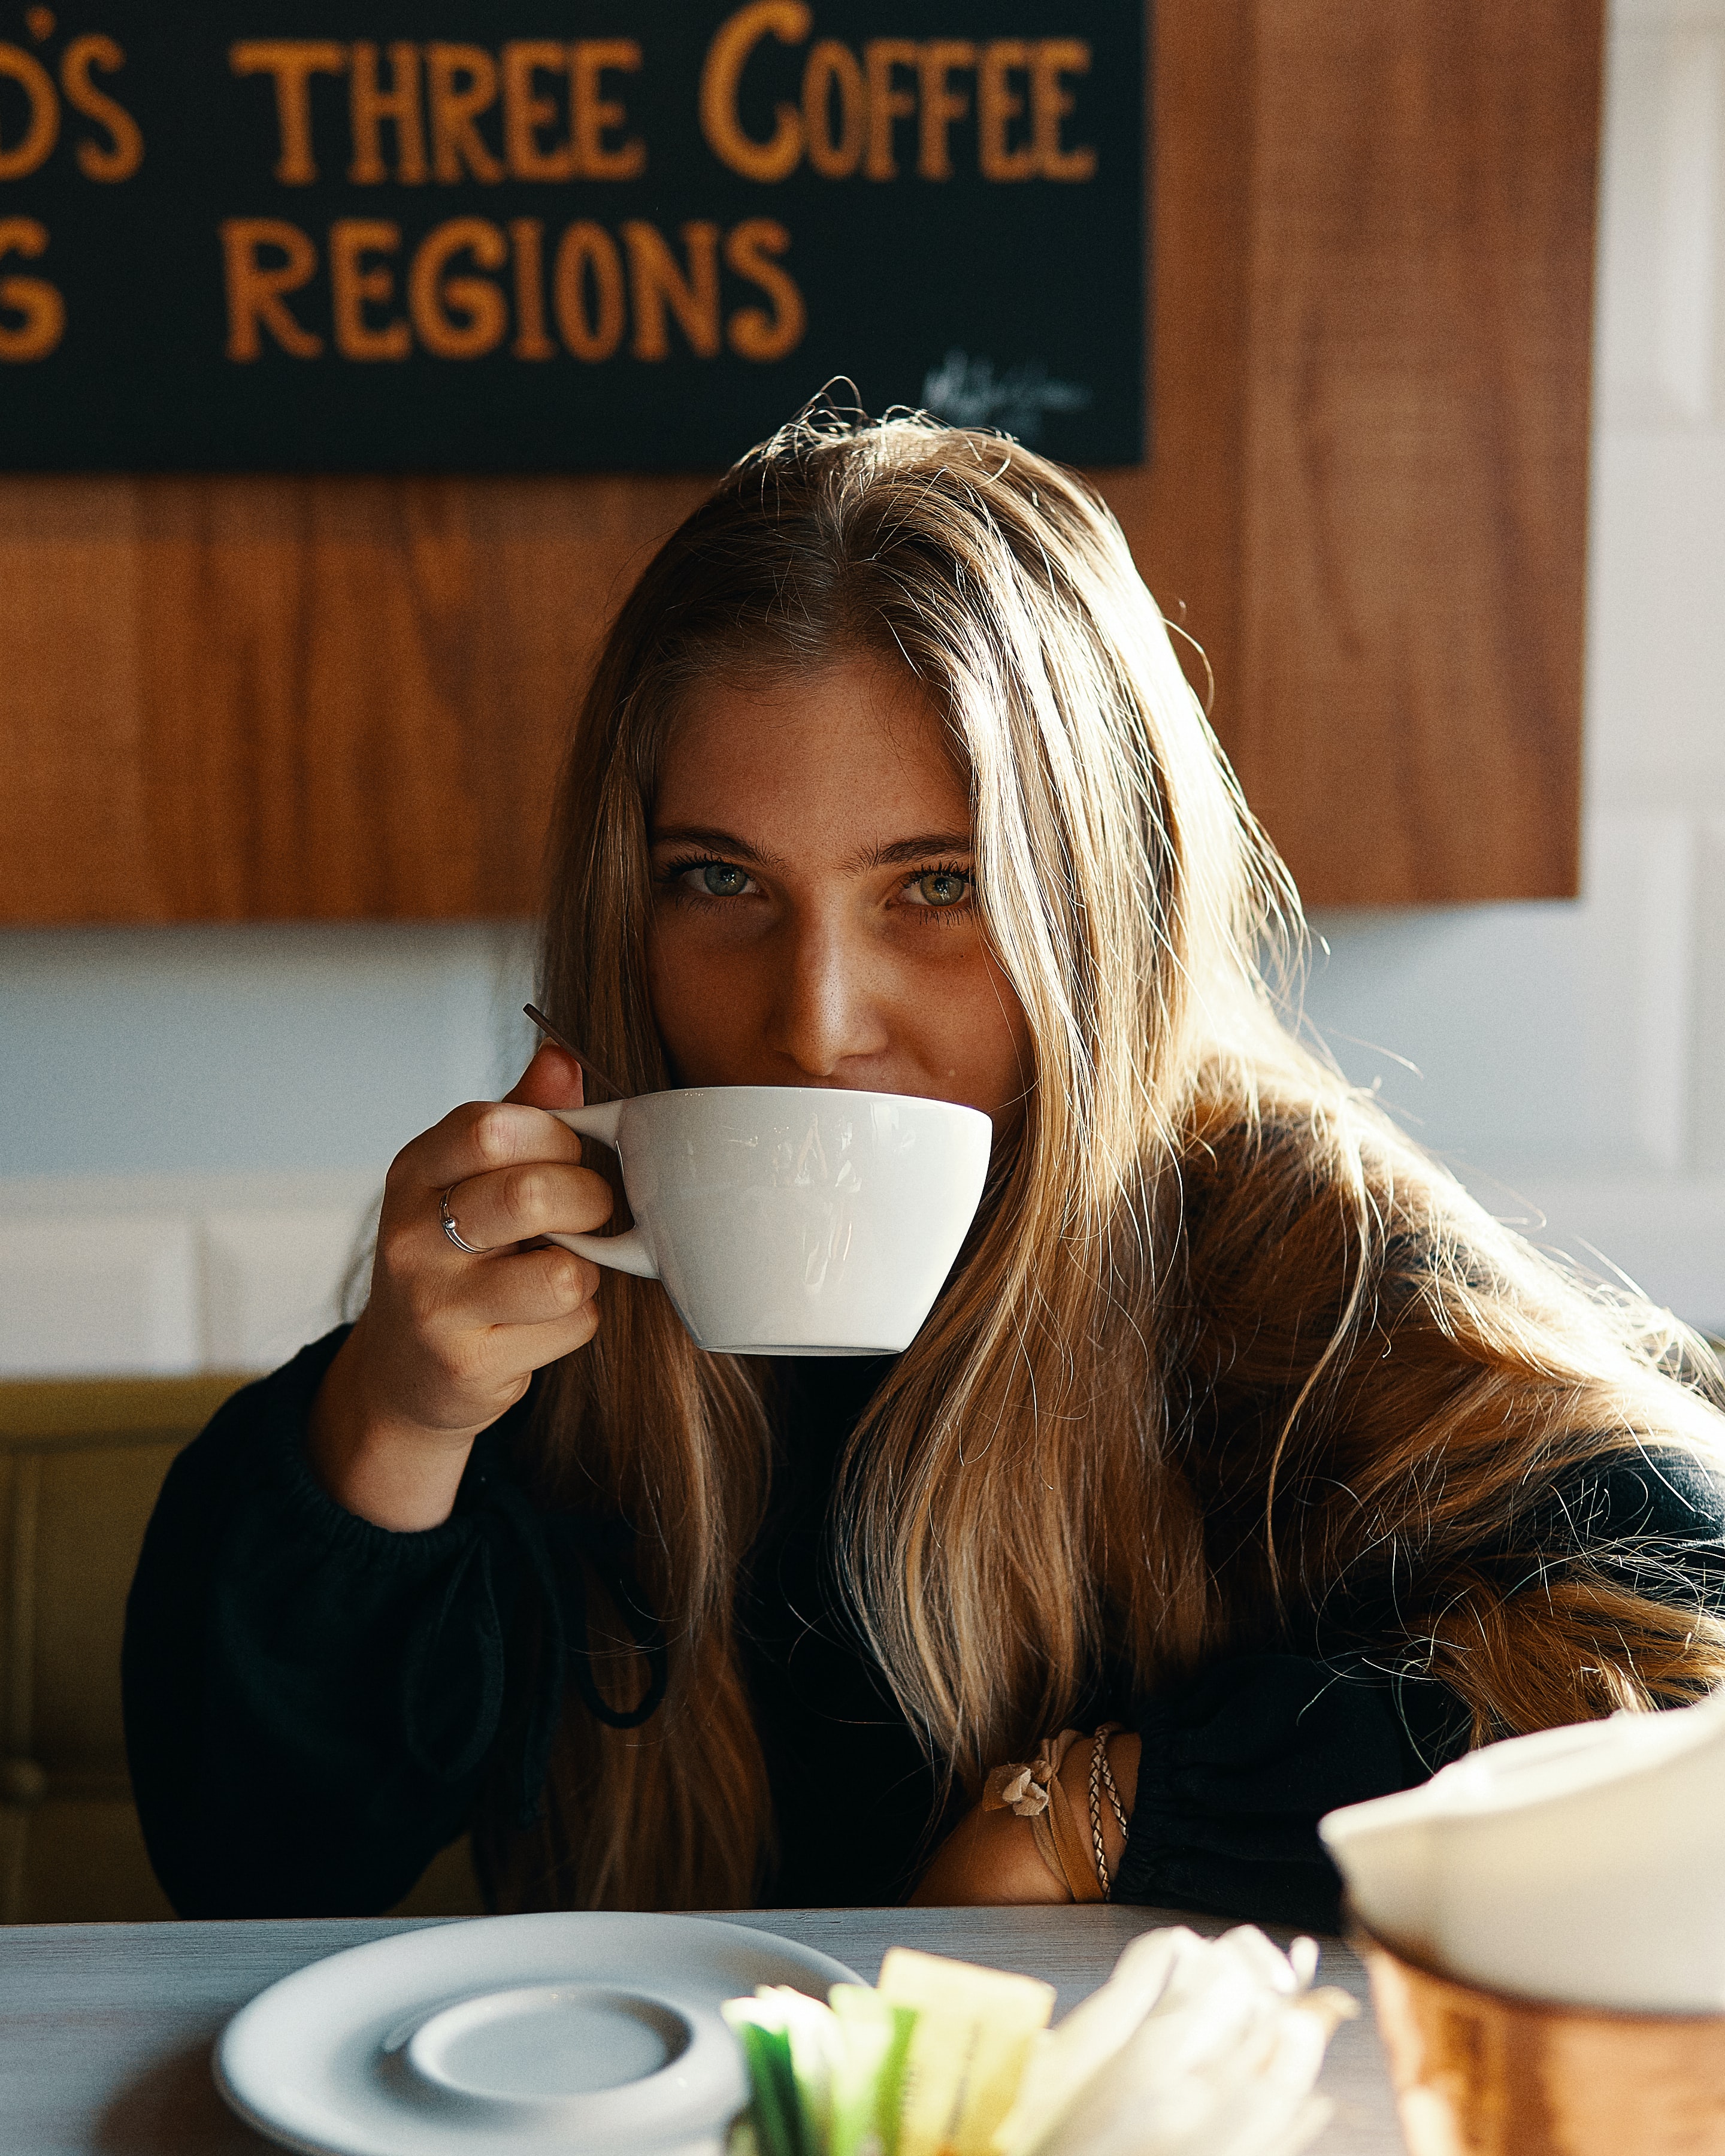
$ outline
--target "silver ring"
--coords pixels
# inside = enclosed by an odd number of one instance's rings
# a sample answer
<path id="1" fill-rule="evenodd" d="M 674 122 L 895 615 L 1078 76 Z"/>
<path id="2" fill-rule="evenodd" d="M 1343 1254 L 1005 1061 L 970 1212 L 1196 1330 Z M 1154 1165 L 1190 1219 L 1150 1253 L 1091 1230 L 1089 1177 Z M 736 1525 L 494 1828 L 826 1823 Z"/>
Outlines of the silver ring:
<path id="1" fill-rule="evenodd" d="M 486 1251 L 465 1242 L 461 1236 L 449 1209 L 449 1199 L 451 1192 L 446 1191 L 443 1196 L 440 1209 L 440 1223 L 444 1235 L 454 1246 L 466 1255 L 486 1255 Z"/>

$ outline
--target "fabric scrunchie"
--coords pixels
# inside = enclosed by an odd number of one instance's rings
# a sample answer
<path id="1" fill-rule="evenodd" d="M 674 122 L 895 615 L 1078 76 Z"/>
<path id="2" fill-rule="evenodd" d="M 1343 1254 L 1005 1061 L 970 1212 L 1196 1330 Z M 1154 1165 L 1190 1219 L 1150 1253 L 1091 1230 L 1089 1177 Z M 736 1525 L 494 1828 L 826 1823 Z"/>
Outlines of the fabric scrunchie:
<path id="1" fill-rule="evenodd" d="M 1098 1876 L 1090 1838 L 1076 1815 L 1059 1777 L 1060 1767 L 1074 1743 L 1084 1741 L 1081 1732 L 1069 1728 L 1044 1741 L 1034 1758 L 1027 1763 L 1009 1763 L 993 1769 L 986 1779 L 982 1806 L 983 1812 L 1007 1809 L 1030 1822 L 1037 1851 L 1052 1876 L 1064 1887 L 1074 1902 L 1098 1902 L 1106 1898 L 1102 1881 Z"/>

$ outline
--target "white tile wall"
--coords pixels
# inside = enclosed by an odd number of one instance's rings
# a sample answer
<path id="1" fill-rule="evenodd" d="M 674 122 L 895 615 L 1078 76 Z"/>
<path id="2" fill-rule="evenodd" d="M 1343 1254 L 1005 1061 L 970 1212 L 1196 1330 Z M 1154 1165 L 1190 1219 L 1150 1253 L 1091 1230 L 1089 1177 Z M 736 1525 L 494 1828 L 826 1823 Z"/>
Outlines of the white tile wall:
<path id="1" fill-rule="evenodd" d="M 1707 818 L 1702 825 L 1698 839 L 1697 932 L 1693 976 L 1696 1012 L 1690 1070 L 1690 1127 L 1693 1135 L 1692 1154 L 1697 1167 L 1725 1171 L 1725 815 Z M 1721 1210 L 1720 1233 L 1725 1236 L 1725 1210 Z M 1716 1306 L 1725 1312 L 1725 1297 Z"/>
<path id="2" fill-rule="evenodd" d="M 208 1363 L 223 1368 L 267 1368 L 276 1366 L 340 1321 L 343 1280 L 357 1262 L 364 1220 L 357 1220 L 351 1209 L 332 1206 L 317 1209 L 236 1209 L 209 1213 L 200 1220 L 203 1282 L 203 1353 Z"/>
<path id="3" fill-rule="evenodd" d="M 1725 1173 L 1666 1177 L 1541 1173 L 1515 1181 L 1475 1172 L 1466 1178 L 1487 1210 L 1510 1222 L 1538 1246 L 1558 1253 L 1589 1276 L 1609 1282 L 1627 1282 L 1710 1331 L 1725 1331 Z"/>
<path id="4" fill-rule="evenodd" d="M 1584 1160 L 1604 1170 L 1675 1171 L 1683 1158 L 1692 979 L 1688 943 L 1696 834 L 1680 815 L 1626 814 L 1590 818 L 1584 850 L 1586 895 L 1580 902 L 1446 909 L 1419 914 L 1314 916 L 1313 926 L 1330 947 L 1314 954 L 1307 1010 L 1351 1076 L 1378 1088 L 1425 1142 L 1461 1156 L 1562 1172 Z"/>
<path id="5" fill-rule="evenodd" d="M 1604 429 L 1596 442 L 1589 577 L 1589 770 L 1591 796 L 1604 811 L 1629 806 L 1693 810 L 1725 799 L 1725 427 L 1703 433 L 1672 425 L 1667 431 Z"/>
<path id="6" fill-rule="evenodd" d="M 141 931 L 23 932 L 0 938 L 0 1376 L 270 1368 L 336 1321 L 344 1280 L 366 1243 L 391 1152 L 464 1099 L 495 1096 L 525 1065 L 533 1034 L 520 1008 L 531 991 L 531 935 L 526 924 L 298 925 Z"/>
<path id="7" fill-rule="evenodd" d="M 1588 776 L 1591 830 L 1648 851 L 1639 917 L 1599 910 L 1605 889 L 1589 869 L 1589 906 L 1598 921 L 1594 1003 L 1633 1040 L 1637 1090 L 1621 1111 L 1636 1134 L 1637 1174 L 1614 1169 L 1604 1146 L 1578 1147 L 1563 1167 L 1544 1158 L 1522 1178 L 1551 1219 L 1553 1235 L 1583 1256 L 1590 1245 L 1687 1317 L 1725 1332 L 1725 0 L 1620 0 L 1611 10 L 1604 162 L 1589 623 Z M 1633 942 L 1641 989 L 1634 998 L 1617 993 L 1609 968 Z"/>
<path id="8" fill-rule="evenodd" d="M 202 1368 L 263 1369 L 275 1366 L 339 1320 L 342 1286 L 369 1239 L 382 1178 L 365 1173 L 255 1176 L 228 1174 L 121 1178 L 39 1178 L 0 1180 L 0 1377 L 181 1373 Z"/>
<path id="9" fill-rule="evenodd" d="M 1719 167 L 1725 147 L 1725 32 L 1704 8 L 1696 18 L 1622 24 L 1610 45 L 1600 264 L 1604 289 L 1599 357 L 1600 410 L 1609 429 L 1640 425 L 1706 427 L 1717 403 L 1719 346 L 1715 275 L 1719 245 Z"/>
<path id="10" fill-rule="evenodd" d="M 185 1373 L 202 1368 L 206 1359 L 198 1317 L 197 1232 L 193 1222 L 177 1214 L 144 1213 L 128 1218 L 0 1218 L 0 1372 L 13 1376 L 93 1375 L 131 1372 Z"/>
<path id="11" fill-rule="evenodd" d="M 171 927 L 0 931 L 0 1179 L 37 1175 L 375 1169 L 456 1102 L 490 1096 L 523 1067 L 531 1030 L 520 1007 L 531 991 L 531 963 L 525 925 L 484 923 L 203 923 Z"/>

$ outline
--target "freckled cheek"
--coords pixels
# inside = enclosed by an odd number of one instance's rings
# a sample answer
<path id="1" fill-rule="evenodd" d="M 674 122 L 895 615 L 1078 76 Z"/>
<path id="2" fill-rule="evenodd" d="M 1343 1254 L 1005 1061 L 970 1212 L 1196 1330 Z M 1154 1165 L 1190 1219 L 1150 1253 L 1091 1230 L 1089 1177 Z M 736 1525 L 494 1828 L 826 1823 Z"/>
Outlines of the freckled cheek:
<path id="1" fill-rule="evenodd" d="M 1028 1024 L 1011 986 L 991 959 L 981 953 L 957 975 L 946 968 L 900 1004 L 906 1030 L 916 1040 L 920 1061 L 960 1094 L 991 1112 L 1020 1096 L 1032 1065 Z"/>
<path id="2" fill-rule="evenodd" d="M 649 943 L 647 971 L 649 1000 L 658 1029 L 681 1083 L 723 1083 L 739 1042 L 758 1030 L 757 986 L 747 958 L 679 936 L 655 933 Z"/>
<path id="3" fill-rule="evenodd" d="M 650 1004 L 658 1029 L 675 1061 L 681 1062 L 701 1029 L 703 1000 L 698 993 L 697 972 L 691 952 L 681 947 L 677 937 L 655 933 L 649 942 L 648 982 Z"/>

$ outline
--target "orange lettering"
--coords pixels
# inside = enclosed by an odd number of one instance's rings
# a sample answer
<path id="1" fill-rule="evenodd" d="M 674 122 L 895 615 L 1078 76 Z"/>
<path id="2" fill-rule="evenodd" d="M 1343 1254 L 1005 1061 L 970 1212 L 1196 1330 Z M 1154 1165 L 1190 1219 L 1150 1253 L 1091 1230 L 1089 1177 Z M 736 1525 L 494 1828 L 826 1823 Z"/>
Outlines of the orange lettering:
<path id="1" fill-rule="evenodd" d="M 924 179 L 945 182 L 952 176 L 948 137 L 952 124 L 968 115 L 969 98 L 952 92 L 950 80 L 953 69 L 975 67 L 978 50 L 970 41 L 936 39 L 922 44 L 918 57 L 921 88 L 918 173 Z"/>
<path id="2" fill-rule="evenodd" d="M 0 181 L 22 177 L 38 169 L 52 152 L 59 132 L 59 105 L 52 78 L 31 54 L 13 44 L 0 43 L 0 76 L 17 82 L 23 88 L 30 106 L 30 120 L 19 141 L 10 149 L 0 149 Z"/>
<path id="3" fill-rule="evenodd" d="M 511 176 L 521 180 L 557 182 L 573 177 L 578 169 L 576 147 L 572 138 L 552 151 L 541 146 L 538 131 L 553 125 L 560 116 L 555 102 L 540 95 L 536 77 L 547 71 L 562 72 L 567 57 L 564 47 L 547 40 L 507 42 L 503 48 L 504 139 L 506 161 Z"/>
<path id="4" fill-rule="evenodd" d="M 785 44 L 798 44 L 809 37 L 814 17 L 804 0 L 753 0 L 721 25 L 711 41 L 703 67 L 699 90 L 699 109 L 702 131 L 715 156 L 731 169 L 757 182 L 776 182 L 788 177 L 800 161 L 803 147 L 802 120 L 795 108 L 785 102 L 778 105 L 773 136 L 764 143 L 747 134 L 742 126 L 737 104 L 742 76 L 757 46 L 769 34 Z"/>
<path id="5" fill-rule="evenodd" d="M 1096 167 L 1096 151 L 1086 146 L 1065 151 L 1061 146 L 1061 122 L 1074 110 L 1076 100 L 1064 85 L 1064 76 L 1089 72 L 1092 49 L 1087 43 L 1066 38 L 1040 41 L 1035 47 L 1031 71 L 1031 103 L 1034 138 L 1038 166 L 1042 177 L 1055 182 L 1081 182 L 1093 178 Z"/>
<path id="6" fill-rule="evenodd" d="M 610 359 L 620 344 L 625 324 L 625 292 L 623 267 L 615 244 L 602 227 L 583 220 L 571 224 L 563 234 L 557 250 L 553 275 L 553 303 L 562 339 L 572 357 L 590 364 Z M 597 311 L 589 316 L 586 297 L 588 273 L 591 272 Z"/>
<path id="7" fill-rule="evenodd" d="M 80 170 L 92 181 L 111 183 L 128 180 L 142 162 L 145 146 L 142 134 L 131 114 L 91 83 L 89 74 L 93 65 L 111 74 L 125 64 L 125 52 L 113 39 L 97 33 L 74 38 L 63 54 L 60 67 L 61 87 L 69 105 L 102 128 L 110 138 L 107 149 L 87 140 L 79 141 L 74 153 Z"/>
<path id="8" fill-rule="evenodd" d="M 359 362 L 404 361 L 411 352 L 411 334 L 406 321 L 398 318 L 377 329 L 367 321 L 366 303 L 387 304 L 395 296 L 393 270 L 383 265 L 366 266 L 365 256 L 397 253 L 402 242 L 399 225 L 388 221 L 341 219 L 332 223 L 328 235 L 335 341 L 343 357 Z"/>
<path id="9" fill-rule="evenodd" d="M 543 300 L 543 226 L 537 218 L 511 219 L 508 228 L 512 250 L 516 327 L 511 355 L 520 360 L 537 361 L 554 358 L 556 349 L 547 333 Z"/>
<path id="10" fill-rule="evenodd" d="M 381 151 L 381 124 L 386 119 L 393 122 L 396 134 L 398 182 L 410 185 L 423 184 L 429 177 L 421 96 L 418 51 L 412 42 L 395 41 L 388 47 L 393 85 L 388 91 L 380 87 L 377 46 L 372 42 L 358 41 L 352 48 L 350 81 L 350 100 L 353 154 L 347 177 L 355 184 L 381 184 L 389 177 Z"/>
<path id="11" fill-rule="evenodd" d="M 828 178 L 845 178 L 855 172 L 862 157 L 868 126 L 868 91 L 861 65 L 848 46 L 834 40 L 820 40 L 811 49 L 804 71 L 803 88 L 803 121 L 809 161 L 817 172 Z M 836 139 L 832 131 L 832 99 L 836 89 L 839 109 L 839 132 Z"/>
<path id="12" fill-rule="evenodd" d="M 280 152 L 274 175 L 281 184 L 310 184 L 316 181 L 317 170 L 313 156 L 310 83 L 314 74 L 341 74 L 347 67 L 346 47 L 332 42 L 296 40 L 248 40 L 230 46 L 229 59 L 232 73 L 242 78 L 267 73 L 275 78 Z"/>
<path id="13" fill-rule="evenodd" d="M 738 224 L 726 237 L 724 251 L 726 263 L 735 273 L 758 286 L 773 303 L 771 315 L 759 307 L 739 309 L 731 316 L 726 329 L 732 349 L 747 360 L 766 363 L 783 357 L 799 344 L 806 327 L 806 309 L 798 287 L 773 259 L 788 253 L 791 237 L 783 224 L 758 218 Z"/>
<path id="14" fill-rule="evenodd" d="M 440 183 L 459 183 L 465 170 L 481 182 L 495 183 L 504 177 L 504 167 L 489 149 L 475 124 L 477 115 L 492 106 L 497 95 L 497 69 L 489 53 L 472 44 L 436 43 L 427 48 L 427 60 L 435 177 Z"/>
<path id="15" fill-rule="evenodd" d="M 870 181 L 891 181 L 897 177 L 893 139 L 894 121 L 912 116 L 916 104 L 913 94 L 894 86 L 893 78 L 896 69 L 912 69 L 918 64 L 918 47 L 912 42 L 902 39 L 875 38 L 864 44 L 864 57 L 868 92 L 868 140 L 865 170 Z"/>
<path id="16" fill-rule="evenodd" d="M 1025 98 L 1010 86 L 1011 74 L 1029 72 L 1031 49 L 1024 40 L 1003 39 L 990 42 L 983 47 L 978 69 L 978 95 L 979 164 L 983 178 L 993 182 L 1016 182 L 1034 178 L 1037 168 L 1037 149 L 1028 141 L 1015 148 L 1009 146 L 1011 122 L 1024 114 Z"/>
<path id="17" fill-rule="evenodd" d="M 219 228 L 223 246 L 228 333 L 225 353 L 234 362 L 255 362 L 263 351 L 259 329 L 266 328 L 278 346 L 295 357 L 316 358 L 322 351 L 322 339 L 305 329 L 289 309 L 283 295 L 306 285 L 318 269 L 318 251 L 309 236 L 290 222 L 266 219 L 225 219 Z M 266 268 L 259 257 L 264 248 L 279 252 L 285 259 Z"/>
<path id="18" fill-rule="evenodd" d="M 0 321 L 0 362 L 29 362 L 47 357 L 62 341 L 65 321 L 64 301 L 57 287 L 42 279 L 27 276 L 0 275 L 0 309 L 23 317 L 17 326 Z M 13 253 L 33 259 L 44 255 L 49 244 L 49 232 L 38 220 L 27 218 L 0 218 L 0 260 Z"/>
<path id="19" fill-rule="evenodd" d="M 721 347 L 717 249 L 720 228 L 711 222 L 691 222 L 680 227 L 688 264 L 686 274 L 661 234 L 650 223 L 629 220 L 622 228 L 630 265 L 634 329 L 633 356 L 644 361 L 662 361 L 670 355 L 665 316 L 668 306 L 695 352 L 705 359 L 716 357 Z"/>
<path id="20" fill-rule="evenodd" d="M 572 123 L 580 172 L 588 178 L 622 180 L 639 177 L 647 167 L 646 146 L 638 139 L 610 148 L 604 138 L 608 131 L 627 126 L 627 112 L 622 103 L 603 97 L 603 76 L 606 71 L 637 72 L 642 65 L 641 47 L 634 39 L 581 40 L 571 49 Z"/>
<path id="21" fill-rule="evenodd" d="M 415 329 L 423 345 L 439 357 L 468 361 L 489 352 L 502 341 L 508 327 L 508 309 L 501 290 L 487 278 L 445 275 L 448 264 L 459 254 L 470 253 L 479 268 L 495 270 L 507 261 L 509 250 L 503 234 L 496 224 L 475 218 L 461 218 L 440 224 L 426 237 L 414 256 L 409 275 L 409 303 Z"/>

